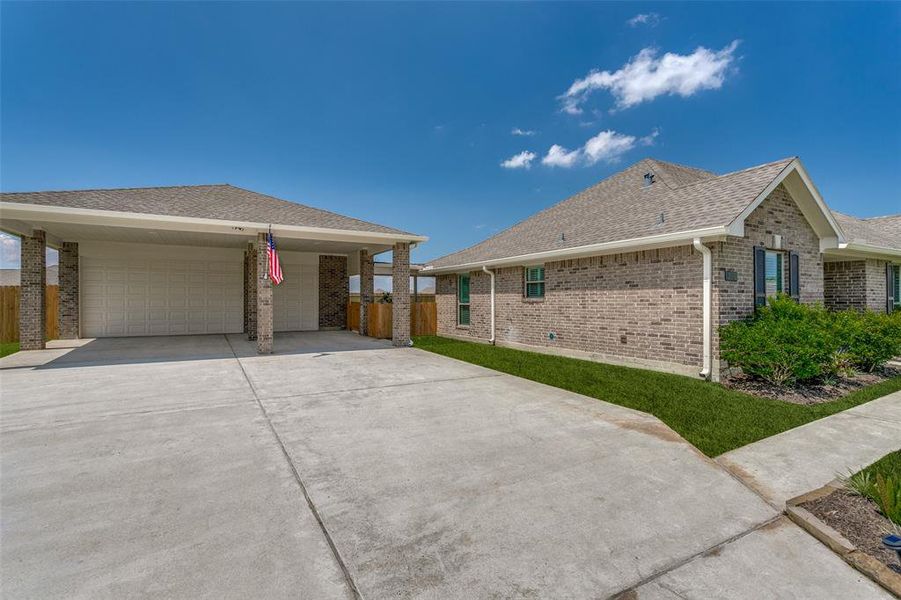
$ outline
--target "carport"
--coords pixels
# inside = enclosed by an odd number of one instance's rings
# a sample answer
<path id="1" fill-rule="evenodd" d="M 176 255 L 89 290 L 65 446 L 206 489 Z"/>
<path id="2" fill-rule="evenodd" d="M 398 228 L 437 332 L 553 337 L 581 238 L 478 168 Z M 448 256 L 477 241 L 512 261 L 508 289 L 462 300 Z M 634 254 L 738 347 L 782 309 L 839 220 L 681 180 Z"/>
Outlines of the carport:
<path id="1" fill-rule="evenodd" d="M 24 350 L 45 348 L 45 250 L 48 245 L 59 250 L 59 326 L 61 339 L 170 335 L 243 333 L 256 342 L 259 353 L 272 353 L 274 332 L 343 329 L 347 324 L 349 275 L 361 275 L 361 318 L 373 300 L 374 256 L 392 251 L 394 345 L 408 344 L 410 335 L 410 248 L 425 237 L 227 185 L 194 186 L 1 194 L 0 230 L 21 236 L 20 347 Z M 270 230 L 275 238 L 285 280 L 275 287 L 267 274 L 267 234 Z"/>

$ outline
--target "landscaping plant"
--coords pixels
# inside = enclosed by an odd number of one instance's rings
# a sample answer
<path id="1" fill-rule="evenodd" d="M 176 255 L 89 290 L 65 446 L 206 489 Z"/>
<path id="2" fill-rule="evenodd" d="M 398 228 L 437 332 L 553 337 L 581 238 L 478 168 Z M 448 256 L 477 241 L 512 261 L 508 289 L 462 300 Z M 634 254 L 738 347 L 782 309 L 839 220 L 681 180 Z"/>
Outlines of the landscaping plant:
<path id="1" fill-rule="evenodd" d="M 884 366 L 892 357 L 901 355 L 901 312 L 885 314 L 868 311 L 860 312 L 851 310 L 831 313 L 819 305 L 800 304 L 784 294 L 772 298 L 750 318 L 728 324 L 720 330 L 721 354 L 730 366 L 741 368 L 744 373 L 777 385 L 791 385 L 816 381 L 830 381 L 839 376 L 850 376 L 855 370 L 872 372 Z"/>
<path id="2" fill-rule="evenodd" d="M 842 479 L 846 488 L 853 493 L 868 498 L 876 503 L 883 515 L 896 525 L 901 527 L 901 449 L 887 455 L 871 465 Z"/>

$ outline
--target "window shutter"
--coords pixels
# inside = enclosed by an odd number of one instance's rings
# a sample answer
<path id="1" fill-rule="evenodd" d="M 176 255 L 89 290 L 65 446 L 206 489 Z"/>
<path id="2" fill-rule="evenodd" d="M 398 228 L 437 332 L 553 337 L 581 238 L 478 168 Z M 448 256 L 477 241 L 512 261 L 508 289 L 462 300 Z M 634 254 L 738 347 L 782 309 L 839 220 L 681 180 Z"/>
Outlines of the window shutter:
<path id="1" fill-rule="evenodd" d="M 895 275 L 893 265 L 890 263 L 886 265 L 886 312 L 890 313 L 894 310 L 895 297 L 894 299 L 895 289 L 895 283 L 894 279 Z"/>
<path id="2" fill-rule="evenodd" d="M 799 256 L 797 252 L 789 252 L 789 295 L 798 303 L 800 299 L 800 281 L 799 260 Z"/>
<path id="3" fill-rule="evenodd" d="M 766 305 L 766 267 L 765 263 L 766 257 L 765 249 L 760 246 L 753 247 L 754 281 L 754 303 L 755 309 Z"/>

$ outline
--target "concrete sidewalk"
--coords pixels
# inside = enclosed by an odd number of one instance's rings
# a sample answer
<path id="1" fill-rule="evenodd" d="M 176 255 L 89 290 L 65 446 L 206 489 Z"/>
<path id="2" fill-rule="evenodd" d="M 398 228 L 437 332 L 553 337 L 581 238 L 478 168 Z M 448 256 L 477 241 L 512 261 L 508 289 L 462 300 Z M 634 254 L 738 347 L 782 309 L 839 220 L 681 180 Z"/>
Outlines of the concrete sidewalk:
<path id="1" fill-rule="evenodd" d="M 761 494 L 776 507 L 781 508 L 787 500 L 827 484 L 838 475 L 846 475 L 876 461 L 886 454 L 901 447 L 901 392 L 896 392 L 876 400 L 737 449 L 718 457 L 716 461 Z"/>
<path id="2" fill-rule="evenodd" d="M 718 547 L 620 596 L 619 599 L 662 600 L 705 600 L 709 599 L 756 600 L 763 598 L 777 598 L 781 600 L 806 600 L 810 598 L 872 600 L 892 598 L 891 594 L 859 572 L 853 570 L 834 552 L 783 517 L 731 542 Z"/>

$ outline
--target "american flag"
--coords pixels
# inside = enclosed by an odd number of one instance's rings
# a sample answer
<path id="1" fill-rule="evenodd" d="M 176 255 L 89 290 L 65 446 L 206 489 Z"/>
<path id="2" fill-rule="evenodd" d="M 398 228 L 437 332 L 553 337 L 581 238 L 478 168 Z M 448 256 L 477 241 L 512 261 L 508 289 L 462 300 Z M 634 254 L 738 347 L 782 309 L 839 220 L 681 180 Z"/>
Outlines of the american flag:
<path id="1" fill-rule="evenodd" d="M 272 282 L 276 285 L 280 284 L 283 279 L 283 275 L 280 264 L 273 235 L 272 236 L 271 230 L 268 235 L 267 252 L 268 275 Z"/>

